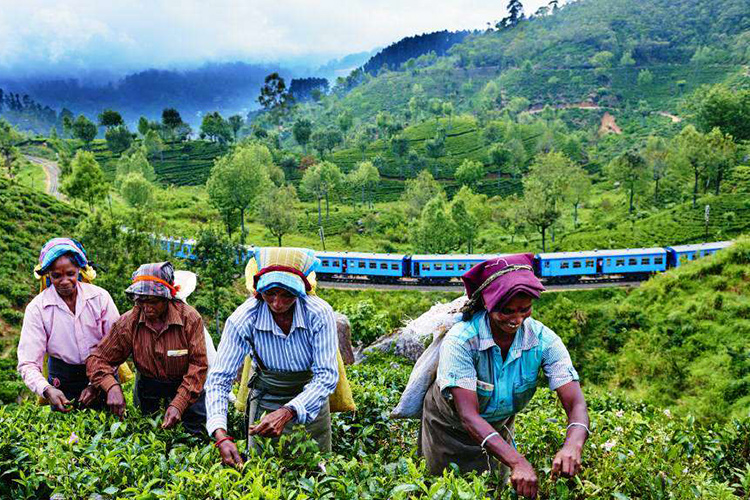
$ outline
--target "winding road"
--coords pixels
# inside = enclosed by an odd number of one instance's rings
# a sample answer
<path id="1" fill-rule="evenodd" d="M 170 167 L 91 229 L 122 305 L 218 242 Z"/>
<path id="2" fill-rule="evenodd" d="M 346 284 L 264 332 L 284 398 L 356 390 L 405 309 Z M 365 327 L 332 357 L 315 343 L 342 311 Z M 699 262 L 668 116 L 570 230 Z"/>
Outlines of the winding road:
<path id="1" fill-rule="evenodd" d="M 28 155 L 24 155 L 27 160 L 33 163 L 41 165 L 46 175 L 46 192 L 49 194 L 54 196 L 59 199 L 63 199 L 63 197 L 59 190 L 59 184 L 60 168 L 56 162 L 44 158 Z"/>

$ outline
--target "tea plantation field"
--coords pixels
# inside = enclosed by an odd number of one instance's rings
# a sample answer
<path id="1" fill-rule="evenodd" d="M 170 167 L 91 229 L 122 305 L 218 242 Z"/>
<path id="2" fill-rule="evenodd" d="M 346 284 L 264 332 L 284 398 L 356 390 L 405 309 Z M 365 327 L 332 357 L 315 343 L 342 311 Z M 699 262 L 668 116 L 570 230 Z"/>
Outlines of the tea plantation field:
<path id="1" fill-rule="evenodd" d="M 359 411 L 354 414 L 336 414 L 333 419 L 334 449 L 330 454 L 320 453 L 313 444 L 289 440 L 250 457 L 242 471 L 221 466 L 217 450 L 208 441 L 192 438 L 179 431 L 170 432 L 159 429 L 160 418 L 141 417 L 130 406 L 124 422 L 105 414 L 86 411 L 63 415 L 29 404 L 0 407 L 0 497 L 5 498 L 46 498 L 56 493 L 65 498 L 108 498 L 171 499 L 211 498 L 234 499 L 408 499 L 482 499 L 497 498 L 497 481 L 487 474 L 458 476 L 453 470 L 437 477 L 428 476 L 423 461 L 416 454 L 416 421 L 391 421 L 387 417 L 408 377 L 409 367 L 394 359 L 380 358 L 348 369 Z M 737 420 L 724 425 L 699 426 L 693 418 L 678 418 L 665 411 L 609 394 L 586 390 L 594 433 L 584 449 L 583 471 L 577 479 L 551 481 L 549 474 L 552 458 L 563 442 L 565 413 L 547 389 L 540 389 L 527 410 L 517 418 L 517 444 L 539 473 L 542 498 L 570 499 L 589 498 L 685 499 L 690 498 L 728 499 L 743 495 L 750 486 L 750 420 Z M 240 436 L 240 420 L 235 413 L 233 435 Z M 508 488 L 499 495 L 502 499 L 514 498 Z"/>

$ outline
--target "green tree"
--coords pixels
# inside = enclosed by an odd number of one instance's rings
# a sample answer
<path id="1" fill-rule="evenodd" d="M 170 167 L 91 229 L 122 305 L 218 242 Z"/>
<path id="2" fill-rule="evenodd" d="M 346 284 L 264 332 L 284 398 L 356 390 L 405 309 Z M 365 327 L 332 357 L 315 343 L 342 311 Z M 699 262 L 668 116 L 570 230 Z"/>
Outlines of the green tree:
<path id="1" fill-rule="evenodd" d="M 310 120 L 302 118 L 297 120 L 294 124 L 292 130 L 293 135 L 295 140 L 299 145 L 303 147 L 303 151 L 307 154 L 307 145 L 310 141 L 311 136 L 312 132 L 312 124 Z"/>
<path id="2" fill-rule="evenodd" d="M 578 222 L 578 210 L 581 204 L 585 202 L 590 197 L 591 181 L 585 170 L 579 165 L 571 163 L 570 170 L 568 174 L 568 188 L 566 192 L 568 201 L 573 204 L 574 212 L 574 228 L 577 228 Z"/>
<path id="3" fill-rule="evenodd" d="M 347 109 L 339 115 L 337 120 L 339 128 L 341 131 L 344 137 L 346 137 L 349 131 L 353 125 L 353 118 L 351 113 Z"/>
<path id="4" fill-rule="evenodd" d="M 119 112 L 109 109 L 107 109 L 98 115 L 99 125 L 105 127 L 109 130 L 113 127 L 116 127 L 124 125 L 123 119 Z"/>
<path id="5" fill-rule="evenodd" d="M 231 141 L 232 134 L 230 126 L 224 119 L 219 112 L 215 111 L 204 116 L 202 120 L 201 131 L 206 136 L 213 142 L 218 141 L 222 143 Z"/>
<path id="6" fill-rule="evenodd" d="M 83 115 L 79 115 L 73 123 L 73 136 L 83 142 L 87 148 L 97 135 L 97 126 Z"/>
<path id="7" fill-rule="evenodd" d="M 456 179 L 463 185 L 473 189 L 477 186 L 478 182 L 484 178 L 486 174 L 484 167 L 481 162 L 469 159 L 465 159 L 456 171 Z"/>
<path id="8" fill-rule="evenodd" d="M 278 239 L 278 246 L 282 246 L 282 240 L 283 236 L 296 230 L 297 224 L 297 208 L 299 201 L 294 186 L 290 185 L 287 186 L 275 187 L 266 191 L 261 195 L 258 206 L 258 219 L 269 231 L 272 235 Z"/>
<path id="9" fill-rule="evenodd" d="M 160 155 L 160 159 L 163 163 L 163 153 L 165 146 L 163 142 L 156 131 L 151 129 L 146 132 L 143 141 L 143 147 L 145 150 L 147 156 L 151 158 L 155 157 L 156 153 Z"/>
<path id="10" fill-rule="evenodd" d="M 145 137 L 148 132 L 152 129 L 152 125 L 149 121 L 145 116 L 141 116 L 139 119 L 138 124 L 138 132 L 142 135 L 140 136 Z"/>
<path id="11" fill-rule="evenodd" d="M 405 185 L 405 189 L 401 197 L 406 206 L 406 214 L 409 219 L 414 219 L 419 217 L 428 201 L 439 195 L 444 195 L 444 191 L 442 187 L 434 178 L 428 170 L 423 170 L 413 179 L 406 180 Z"/>
<path id="12" fill-rule="evenodd" d="M 332 151 L 336 146 L 340 145 L 343 139 L 339 130 L 332 127 L 330 127 L 324 130 L 317 130 L 312 134 L 311 139 L 313 146 L 319 153 L 322 159 L 324 158 L 326 153 Z"/>
<path id="13" fill-rule="evenodd" d="M 441 193 L 428 201 L 422 210 L 416 226 L 412 232 L 412 241 L 416 251 L 421 253 L 440 254 L 455 251 L 460 243 L 460 237 L 457 228 L 449 210 L 445 195 Z"/>
<path id="14" fill-rule="evenodd" d="M 620 61 L 620 65 L 626 67 L 630 66 L 634 66 L 636 62 L 632 56 L 632 50 L 625 50 L 622 54 Z"/>
<path id="15" fill-rule="evenodd" d="M 153 168 L 146 156 L 144 150 L 140 149 L 129 155 L 122 155 L 116 164 L 115 187 L 119 188 L 123 178 L 131 173 L 137 173 L 148 181 L 153 182 L 157 179 Z"/>
<path id="16" fill-rule="evenodd" d="M 215 160 L 211 173 L 207 181 L 206 186 L 210 201 L 227 219 L 233 211 L 239 212 L 241 231 L 240 241 L 244 244 L 245 238 L 245 230 L 244 221 L 246 212 L 251 209 L 259 194 L 272 186 L 268 172 L 273 163 L 272 155 L 266 146 L 254 143 L 249 143 L 237 146 L 233 152 Z"/>
<path id="17" fill-rule="evenodd" d="M 361 191 L 361 201 L 364 206 L 366 194 L 369 201 L 369 209 L 373 208 L 372 198 L 373 193 L 377 186 L 380 180 L 380 173 L 371 161 L 362 161 L 357 164 L 357 168 L 351 172 L 349 179 L 353 187 Z"/>
<path id="18" fill-rule="evenodd" d="M 19 160 L 21 156 L 16 144 L 21 141 L 21 136 L 7 121 L 0 119 L 0 165 L 7 173 L 9 178 L 13 178 L 17 170 Z"/>
<path id="19" fill-rule="evenodd" d="M 401 178 L 404 178 L 404 161 L 408 154 L 410 145 L 408 139 L 402 134 L 398 134 L 391 137 L 390 142 L 391 151 L 395 157 L 400 168 L 400 174 Z"/>
<path id="20" fill-rule="evenodd" d="M 93 153 L 79 150 L 72 161 L 72 171 L 62 184 L 61 188 L 62 192 L 72 198 L 80 199 L 88 203 L 90 211 L 93 211 L 95 203 L 103 199 L 106 195 L 108 191 L 108 186 L 105 180 L 104 175 Z"/>
<path id="21" fill-rule="evenodd" d="M 175 108 L 164 108 L 161 116 L 161 120 L 163 127 L 169 131 L 171 137 L 175 137 L 175 132 L 177 128 L 184 124 L 180 114 Z"/>
<path id="22" fill-rule="evenodd" d="M 326 203 L 326 223 L 329 218 L 329 196 L 339 188 L 343 179 L 341 172 L 338 166 L 330 162 L 323 161 L 308 168 L 303 176 L 301 184 L 303 191 L 316 197 L 318 204 L 318 218 L 319 226 L 322 226 L 321 203 L 325 197 Z"/>
<path id="23" fill-rule="evenodd" d="M 284 80 L 278 73 L 274 72 L 265 77 L 264 84 L 260 90 L 258 101 L 264 109 L 269 113 L 272 123 L 278 124 L 288 112 L 295 101 L 287 88 Z"/>
<path id="24" fill-rule="evenodd" d="M 637 84 L 642 87 L 649 86 L 653 81 L 653 75 L 651 71 L 647 69 L 643 69 L 639 71 L 637 78 Z"/>
<path id="25" fill-rule="evenodd" d="M 443 104 L 441 100 L 437 98 L 431 98 L 429 104 L 429 109 L 431 113 L 435 118 L 437 124 L 439 120 L 443 114 Z"/>
<path id="26" fill-rule="evenodd" d="M 120 179 L 120 186 L 119 190 L 122 197 L 131 207 L 141 209 L 148 207 L 153 199 L 154 186 L 139 172 L 130 172 Z"/>
<path id="27" fill-rule="evenodd" d="M 561 204 L 566 196 L 568 186 L 567 176 L 573 167 L 572 162 L 560 152 L 551 152 L 538 155 L 523 180 L 524 195 L 519 208 L 519 213 L 529 225 L 535 227 L 542 237 L 542 250 L 546 252 L 546 232 L 559 218 L 561 214 Z"/>
<path id="28" fill-rule="evenodd" d="M 506 172 L 510 173 L 514 177 L 518 170 L 513 165 L 513 156 L 512 152 L 501 144 L 496 144 L 490 148 L 488 155 L 488 163 L 495 168 L 498 178 L 498 185 L 500 185 L 502 178 L 502 174 Z"/>
<path id="29" fill-rule="evenodd" d="M 634 210 L 634 203 L 636 192 L 641 191 L 645 187 L 649 172 L 647 164 L 643 157 L 636 151 L 632 150 L 624 153 L 612 160 L 608 165 L 607 172 L 610 178 L 615 181 L 621 182 L 628 192 L 629 206 L 629 213 L 632 214 Z"/>
<path id="30" fill-rule="evenodd" d="M 669 149 L 666 140 L 660 137 L 654 136 L 649 136 L 647 140 L 646 147 L 643 154 L 644 158 L 651 173 L 651 177 L 654 182 L 654 203 L 659 204 L 659 186 L 662 179 L 666 176 L 668 165 Z"/>
<path id="31" fill-rule="evenodd" d="M 712 179 L 715 187 L 715 194 L 719 196 L 721 183 L 728 175 L 737 163 L 737 146 L 734 142 L 731 135 L 723 133 L 717 126 L 706 135 L 708 150 L 708 172 Z"/>
<path id="32" fill-rule="evenodd" d="M 698 90 L 693 97 L 690 106 L 695 111 L 697 124 L 702 132 L 707 133 L 716 127 L 726 134 L 730 135 L 737 141 L 745 141 L 750 140 L 750 90 L 746 89 L 732 90 L 723 85 L 716 85 L 711 87 L 704 87 Z"/>
<path id="33" fill-rule="evenodd" d="M 228 118 L 228 123 L 232 131 L 235 143 L 237 141 L 238 133 L 242 127 L 244 123 L 244 121 L 241 115 L 233 115 Z"/>
<path id="34" fill-rule="evenodd" d="M 443 115 L 447 116 L 449 120 L 448 129 L 450 130 L 452 127 L 453 116 L 454 112 L 454 108 L 453 103 L 452 103 L 448 101 L 444 101 L 442 107 L 443 107 L 442 112 Z"/>
<path id="35" fill-rule="evenodd" d="M 133 135 L 125 125 L 119 125 L 117 126 L 113 126 L 108 128 L 105 133 L 105 139 L 109 150 L 116 155 L 121 153 L 129 148 L 134 140 Z"/>
<path id="36" fill-rule="evenodd" d="M 670 154 L 674 161 L 679 165 L 692 173 L 694 181 L 693 186 L 692 208 L 696 208 L 699 189 L 699 184 L 702 177 L 706 172 L 708 168 L 709 154 L 707 141 L 705 135 L 700 133 L 693 125 L 687 125 L 672 141 L 672 150 Z"/>
<path id="37" fill-rule="evenodd" d="M 496 24 L 497 29 L 513 28 L 524 19 L 523 5 L 520 0 L 509 0 L 507 7 L 508 15 Z"/>
<path id="38" fill-rule="evenodd" d="M 467 253 L 473 253 L 474 249 L 474 241 L 480 229 L 491 218 L 491 209 L 488 203 L 487 196 L 473 193 L 469 187 L 463 186 L 454 197 L 451 203 L 451 215 L 457 229 L 460 241 L 467 244 Z"/>

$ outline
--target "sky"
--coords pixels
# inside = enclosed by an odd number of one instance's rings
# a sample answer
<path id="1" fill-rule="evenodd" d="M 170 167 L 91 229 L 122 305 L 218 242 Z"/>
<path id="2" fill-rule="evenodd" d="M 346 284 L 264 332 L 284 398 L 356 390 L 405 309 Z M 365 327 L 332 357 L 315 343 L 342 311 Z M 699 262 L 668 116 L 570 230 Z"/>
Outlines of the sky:
<path id="1" fill-rule="evenodd" d="M 276 62 L 317 66 L 333 58 L 386 46 L 406 36 L 440 30 L 481 29 L 504 16 L 507 0 L 220 0 L 0 0 L 0 71 L 5 76 L 62 75 L 100 72 L 118 74 L 149 68 L 184 68 L 198 66 L 206 62 Z M 527 0 L 523 2 L 527 14 L 546 4 L 547 0 Z"/>

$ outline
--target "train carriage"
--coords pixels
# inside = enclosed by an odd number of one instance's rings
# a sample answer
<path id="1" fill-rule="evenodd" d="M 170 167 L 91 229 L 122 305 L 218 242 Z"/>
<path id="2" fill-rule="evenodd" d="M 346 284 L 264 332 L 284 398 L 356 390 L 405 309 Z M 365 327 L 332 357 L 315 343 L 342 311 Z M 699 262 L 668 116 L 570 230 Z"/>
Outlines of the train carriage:
<path id="1" fill-rule="evenodd" d="M 456 278 L 462 275 L 475 265 L 484 261 L 504 255 L 502 254 L 446 254 L 444 255 L 415 255 L 411 256 L 411 273 L 412 277 L 418 278 L 422 281 L 448 281 L 452 278 Z"/>
<path id="2" fill-rule="evenodd" d="M 717 242 L 696 244 L 678 245 L 666 247 L 670 267 L 678 267 L 683 264 L 714 253 L 719 250 L 729 246 L 734 242 L 730 241 Z"/>
<path id="3" fill-rule="evenodd" d="M 663 248 L 639 248 L 637 249 L 602 250 L 575 252 L 565 252 L 541 253 L 537 255 L 538 271 L 539 276 L 551 282 L 573 282 L 582 277 L 600 277 L 606 275 L 646 276 L 653 273 L 666 270 L 667 266 L 667 251 Z"/>
<path id="4" fill-rule="evenodd" d="M 323 279 L 331 278 L 335 275 L 342 275 L 346 277 L 364 276 L 374 281 L 392 281 L 408 275 L 409 270 L 407 265 L 408 257 L 403 254 L 344 252 L 317 252 L 316 256 L 321 260 L 321 266 L 317 272 Z"/>

